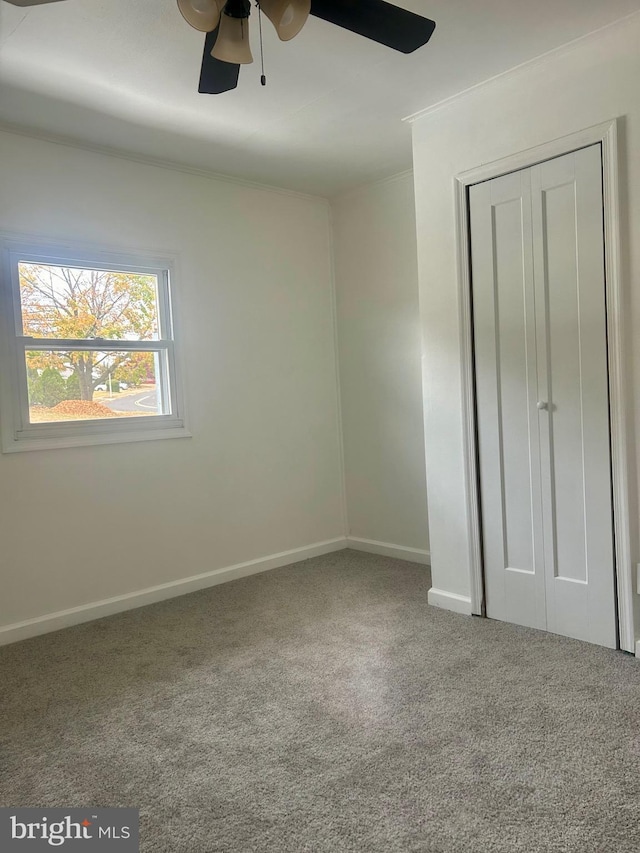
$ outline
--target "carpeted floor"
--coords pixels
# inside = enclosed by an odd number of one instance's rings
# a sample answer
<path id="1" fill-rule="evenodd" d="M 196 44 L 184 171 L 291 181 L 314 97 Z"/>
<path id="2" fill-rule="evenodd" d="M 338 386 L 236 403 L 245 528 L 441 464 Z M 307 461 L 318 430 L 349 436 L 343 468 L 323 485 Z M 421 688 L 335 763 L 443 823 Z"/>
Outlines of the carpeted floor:
<path id="1" fill-rule="evenodd" d="M 343 853 L 399 853 L 404 851 L 558 853 L 636 853 L 640 848 L 640 663 L 630 656 L 527 629 L 444 612 L 427 606 L 428 572 L 424 567 L 382 557 L 344 551 L 47 636 L 0 649 L 1 719 L 0 804 L 15 806 L 139 806 L 143 853 Z"/>

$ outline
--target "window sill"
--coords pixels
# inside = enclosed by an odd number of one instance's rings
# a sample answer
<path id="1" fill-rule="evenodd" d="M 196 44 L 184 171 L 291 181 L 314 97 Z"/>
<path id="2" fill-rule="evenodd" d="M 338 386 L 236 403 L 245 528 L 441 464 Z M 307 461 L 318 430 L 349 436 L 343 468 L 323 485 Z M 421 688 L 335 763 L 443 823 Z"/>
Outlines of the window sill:
<path id="1" fill-rule="evenodd" d="M 76 431 L 61 431 L 56 435 L 49 434 L 40 436 L 29 434 L 18 434 L 12 439 L 4 439 L 2 445 L 2 453 L 9 453 L 26 451 L 43 450 L 99 445 L 129 443 L 133 442 L 181 438 L 189 438 L 193 436 L 179 420 L 170 425 L 113 431 L 103 432 L 98 430 Z"/>

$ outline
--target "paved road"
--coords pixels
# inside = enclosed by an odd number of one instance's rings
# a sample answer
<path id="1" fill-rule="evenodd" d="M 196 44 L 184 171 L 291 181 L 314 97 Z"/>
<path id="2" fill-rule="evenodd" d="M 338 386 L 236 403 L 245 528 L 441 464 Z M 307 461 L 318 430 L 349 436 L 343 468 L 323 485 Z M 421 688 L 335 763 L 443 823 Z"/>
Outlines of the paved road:
<path id="1" fill-rule="evenodd" d="M 133 393 L 123 393 L 115 395 L 113 399 L 103 398 L 99 402 L 114 411 L 126 412 L 130 411 L 143 412 L 150 414 L 157 413 L 158 409 L 158 397 L 156 389 L 150 390 L 148 389 Z"/>

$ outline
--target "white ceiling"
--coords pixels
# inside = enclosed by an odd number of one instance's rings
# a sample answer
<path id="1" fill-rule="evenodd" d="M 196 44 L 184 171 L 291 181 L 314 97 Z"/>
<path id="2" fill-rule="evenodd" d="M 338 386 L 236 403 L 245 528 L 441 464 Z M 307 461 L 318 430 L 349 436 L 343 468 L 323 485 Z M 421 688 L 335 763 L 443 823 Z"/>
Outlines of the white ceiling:
<path id="1" fill-rule="evenodd" d="M 327 197 L 365 182 L 402 171 L 411 167 L 410 127 L 400 119 L 505 70 L 639 10 L 640 0 L 400 0 L 399 5 L 434 19 L 438 26 L 429 44 L 408 57 L 313 17 L 290 43 L 279 42 L 268 21 L 264 21 L 267 88 L 260 87 L 256 15 L 252 15 L 252 47 L 256 63 L 241 69 L 239 89 L 220 95 L 198 95 L 197 87 L 204 37 L 184 23 L 174 0 L 73 0 L 25 9 L 0 1 L 0 121 L 90 143 Z"/>

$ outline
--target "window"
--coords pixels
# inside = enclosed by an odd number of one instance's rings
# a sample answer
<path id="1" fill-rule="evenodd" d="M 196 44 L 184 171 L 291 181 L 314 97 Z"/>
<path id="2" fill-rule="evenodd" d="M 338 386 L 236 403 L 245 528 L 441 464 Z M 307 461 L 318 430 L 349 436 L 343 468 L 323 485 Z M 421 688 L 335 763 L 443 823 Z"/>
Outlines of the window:
<path id="1" fill-rule="evenodd" d="M 97 252 L 89 253 L 50 249 L 13 241 L 2 241 L 2 329 L 0 419 L 3 451 L 8 451 L 174 437 L 187 435 L 178 375 L 171 296 L 171 262 L 165 259 Z"/>

